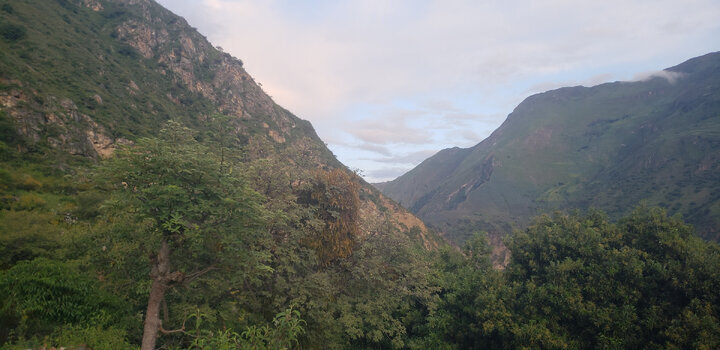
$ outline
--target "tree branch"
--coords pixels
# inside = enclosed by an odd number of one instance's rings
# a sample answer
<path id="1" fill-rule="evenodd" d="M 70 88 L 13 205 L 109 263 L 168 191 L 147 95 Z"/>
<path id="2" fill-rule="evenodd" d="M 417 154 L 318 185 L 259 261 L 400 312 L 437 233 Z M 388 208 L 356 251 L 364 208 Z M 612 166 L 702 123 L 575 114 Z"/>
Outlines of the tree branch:
<path id="1" fill-rule="evenodd" d="M 217 270 L 218 268 L 213 265 L 210 266 L 204 269 L 185 275 L 183 281 L 181 282 L 185 285 L 189 284 L 189 283 L 207 273 L 213 270 Z"/>
<path id="2" fill-rule="evenodd" d="M 178 329 L 172 330 L 166 330 L 161 326 L 160 325 L 159 331 L 164 334 L 178 333 L 182 332 L 183 334 L 185 331 L 185 320 L 182 327 Z"/>
<path id="3" fill-rule="evenodd" d="M 188 318 L 186 314 L 183 318 L 184 319 L 181 328 L 173 330 L 165 330 L 162 326 L 162 324 L 160 325 L 159 330 L 161 333 L 166 334 L 177 333 L 182 332 L 184 333 L 185 332 L 186 322 Z"/>

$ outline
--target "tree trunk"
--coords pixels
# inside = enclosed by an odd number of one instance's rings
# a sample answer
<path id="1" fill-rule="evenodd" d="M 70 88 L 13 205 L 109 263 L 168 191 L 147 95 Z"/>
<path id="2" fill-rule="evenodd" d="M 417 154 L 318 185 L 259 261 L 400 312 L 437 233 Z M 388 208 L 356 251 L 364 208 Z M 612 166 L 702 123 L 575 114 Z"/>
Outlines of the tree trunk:
<path id="1" fill-rule="evenodd" d="M 159 312 L 161 304 L 164 298 L 164 294 L 168 287 L 168 278 L 170 266 L 169 259 L 169 246 L 166 240 L 163 240 L 155 264 L 152 269 L 150 275 L 153 280 L 149 297 L 144 325 L 144 331 L 141 350 L 154 350 L 159 330 L 161 329 L 162 323 L 159 317 Z"/>

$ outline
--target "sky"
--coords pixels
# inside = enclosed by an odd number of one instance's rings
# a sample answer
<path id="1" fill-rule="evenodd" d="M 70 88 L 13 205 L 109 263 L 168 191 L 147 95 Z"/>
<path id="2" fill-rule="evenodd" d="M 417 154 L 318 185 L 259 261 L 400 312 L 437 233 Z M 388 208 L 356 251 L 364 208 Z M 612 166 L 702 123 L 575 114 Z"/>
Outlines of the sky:
<path id="1" fill-rule="evenodd" d="M 367 0 L 363 1 L 279 0 L 156 0 L 162 5 L 184 18 L 215 45 L 243 61 L 246 69 L 275 101 L 301 118 L 311 121 L 320 137 L 343 163 L 362 174 L 370 182 L 388 181 L 401 175 L 441 149 L 474 146 L 492 133 L 522 100 L 533 94 L 565 86 L 591 86 L 606 82 L 636 80 L 700 55 L 720 50 L 720 0 L 539 0 L 535 1 L 493 0 Z"/>

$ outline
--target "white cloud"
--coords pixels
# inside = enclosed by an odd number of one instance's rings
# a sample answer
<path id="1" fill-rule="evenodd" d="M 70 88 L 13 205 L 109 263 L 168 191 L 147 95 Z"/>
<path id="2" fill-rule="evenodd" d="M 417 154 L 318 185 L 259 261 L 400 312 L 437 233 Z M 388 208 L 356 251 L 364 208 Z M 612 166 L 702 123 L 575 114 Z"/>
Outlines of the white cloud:
<path id="1" fill-rule="evenodd" d="M 277 102 L 297 115 L 312 122 L 320 135 L 346 163 L 361 160 L 359 154 L 367 151 L 394 156 L 424 149 L 440 149 L 451 145 L 470 146 L 489 134 L 527 94 L 567 85 L 592 85 L 613 79 L 628 80 L 637 72 L 661 69 L 679 63 L 688 58 L 719 49 L 716 43 L 720 33 L 720 3 L 716 0 L 626 0 L 580 1 L 563 0 L 499 2 L 466 0 L 307 2 L 288 0 L 263 1 L 241 0 L 158 0 L 164 5 L 184 16 L 214 43 L 244 61 L 249 72 Z M 368 174 L 381 173 L 379 169 L 366 169 Z M 373 151 L 369 145 L 382 145 Z M 392 166 L 385 163 L 370 166 Z"/>
<path id="2" fill-rule="evenodd" d="M 419 151 L 413 152 L 406 154 L 398 155 L 390 157 L 369 159 L 373 161 L 382 163 L 401 164 L 409 164 L 413 166 L 418 164 L 429 157 L 437 153 L 437 150 L 421 150 Z"/>
<path id="3" fill-rule="evenodd" d="M 379 168 L 376 170 L 369 171 L 367 174 L 368 181 L 374 183 L 388 181 L 397 178 L 405 173 L 411 169 L 406 167 L 389 166 Z"/>
<path id="4" fill-rule="evenodd" d="M 392 153 L 390 149 L 386 147 L 376 144 L 367 143 L 363 143 L 359 145 L 351 145 L 349 146 L 354 147 L 361 150 L 365 150 L 374 153 L 389 157 L 393 154 Z"/>
<path id="5" fill-rule="evenodd" d="M 647 81 L 656 78 L 662 78 L 666 80 L 671 84 L 673 84 L 679 79 L 683 78 L 683 73 L 665 70 L 660 71 L 656 71 L 646 72 L 635 75 L 631 81 Z"/>

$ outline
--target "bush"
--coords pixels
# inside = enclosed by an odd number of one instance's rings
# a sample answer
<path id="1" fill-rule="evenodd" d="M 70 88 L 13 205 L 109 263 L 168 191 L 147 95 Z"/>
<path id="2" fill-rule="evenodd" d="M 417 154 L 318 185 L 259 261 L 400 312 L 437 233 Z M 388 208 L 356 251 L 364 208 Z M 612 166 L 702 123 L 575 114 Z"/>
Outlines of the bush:
<path id="1" fill-rule="evenodd" d="M 73 212 L 74 215 L 81 219 L 91 219 L 99 215 L 100 215 L 100 208 L 102 203 L 106 198 L 102 193 L 89 191 L 81 193 L 77 196 L 77 208 Z"/>
<path id="2" fill-rule="evenodd" d="M 82 326 L 109 326 L 117 322 L 123 315 L 120 302 L 106 293 L 100 291 L 97 281 L 79 271 L 74 265 L 45 258 L 37 258 L 31 261 L 22 261 L 0 275 L 0 317 L 2 329 L 11 330 L 15 337 L 22 339 L 28 335 L 39 336 L 47 336 L 60 326 L 71 324 Z M 86 328 L 86 335 L 97 334 L 98 329 Z M 9 333 L 0 334 L 0 343 L 6 342 Z M 68 339 L 70 333 L 65 331 L 60 334 Z"/>
<path id="3" fill-rule="evenodd" d="M 257 326 L 250 326 L 243 332 L 239 334 L 230 330 L 223 330 L 214 332 L 208 331 L 202 331 L 202 335 L 196 338 L 191 345 L 190 349 L 246 349 L 250 350 L 277 349 L 288 349 L 297 348 L 299 345 L 298 337 L 304 333 L 303 321 L 299 312 L 291 307 L 277 314 L 273 320 L 273 328 L 269 325 Z M 202 317 L 199 311 L 196 317 L 196 326 L 199 327 Z"/>
<path id="4" fill-rule="evenodd" d="M 0 36 L 4 38 L 7 42 L 15 42 L 24 39 L 27 35 L 26 29 L 22 26 L 11 24 L 4 24 L 0 26 Z"/>
<path id="5" fill-rule="evenodd" d="M 16 179 L 16 184 L 18 188 L 26 190 L 36 190 L 42 187 L 42 183 L 33 177 L 33 176 L 26 174 L 22 175 L 21 175 L 19 179 Z"/>
<path id="6" fill-rule="evenodd" d="M 126 332 L 120 329 L 114 328 L 105 328 L 98 326 L 76 326 L 68 325 L 63 327 L 59 330 L 58 334 L 53 340 L 54 345 L 60 348 L 62 347 L 72 349 L 90 348 L 91 349 L 131 349 L 135 348 L 126 341 Z"/>
<path id="7" fill-rule="evenodd" d="M 14 207 L 14 209 L 19 210 L 31 210 L 41 208 L 46 205 L 46 201 L 36 194 L 32 193 L 27 193 L 29 194 L 24 194 L 20 196 L 17 202 Z"/>
<path id="8" fill-rule="evenodd" d="M 9 4 L 6 3 L 1 6 L 0 7 L 1 10 L 9 14 L 13 14 L 14 12 L 14 8 Z"/>

